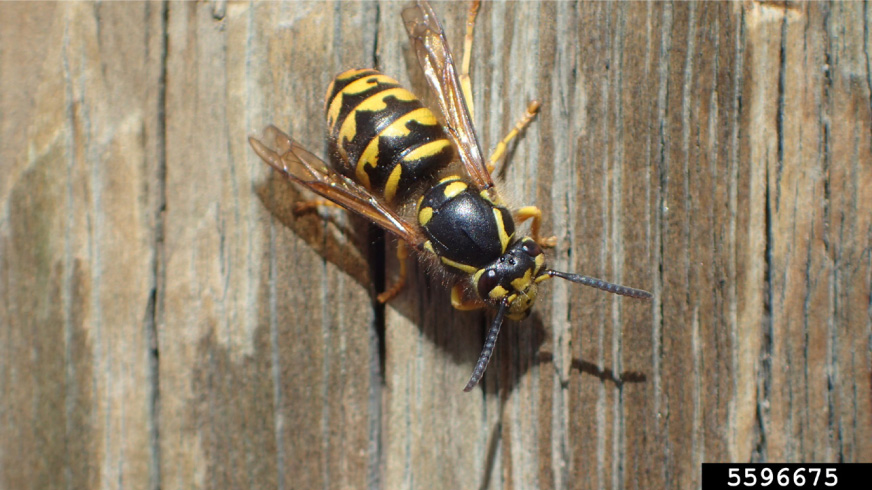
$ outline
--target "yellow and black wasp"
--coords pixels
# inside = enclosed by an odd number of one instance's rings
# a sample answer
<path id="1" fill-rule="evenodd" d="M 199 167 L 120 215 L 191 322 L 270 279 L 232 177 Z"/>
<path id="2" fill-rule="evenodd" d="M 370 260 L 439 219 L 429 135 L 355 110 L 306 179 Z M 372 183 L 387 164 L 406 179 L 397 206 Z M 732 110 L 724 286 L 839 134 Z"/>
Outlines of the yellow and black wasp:
<path id="1" fill-rule="evenodd" d="M 585 276 L 547 269 L 542 248 L 553 246 L 556 239 L 539 237 L 541 211 L 532 205 L 510 213 L 494 185 L 491 172 L 504 155 L 506 144 L 530 122 L 539 108 L 534 101 L 510 134 L 498 146 L 486 164 L 472 124 L 473 99 L 468 78 L 473 28 L 480 2 L 473 2 L 469 12 L 461 71 L 459 75 L 440 24 L 428 2 L 420 1 L 403 11 L 402 17 L 415 53 L 444 118 L 444 124 L 412 94 L 393 79 L 373 69 L 350 70 L 337 76 L 328 88 L 325 101 L 332 167 L 273 126 L 266 128 L 264 140 L 272 138 L 272 146 L 250 137 L 252 147 L 263 160 L 292 181 L 310 189 L 331 203 L 363 216 L 399 238 L 400 276 L 395 285 L 377 297 L 383 303 L 398 293 L 405 282 L 407 245 L 436 260 L 455 281 L 451 294 L 452 306 L 461 310 L 492 308 L 497 313 L 488 331 L 484 346 L 464 391 L 470 391 L 484 375 L 504 318 L 523 320 L 530 312 L 542 281 L 556 277 L 629 297 L 650 298 L 650 293 Z M 530 236 L 516 236 L 514 223 L 532 219 Z M 458 158 L 467 175 L 445 174 L 449 165 Z M 399 207 L 413 202 L 415 218 L 405 218 Z"/>

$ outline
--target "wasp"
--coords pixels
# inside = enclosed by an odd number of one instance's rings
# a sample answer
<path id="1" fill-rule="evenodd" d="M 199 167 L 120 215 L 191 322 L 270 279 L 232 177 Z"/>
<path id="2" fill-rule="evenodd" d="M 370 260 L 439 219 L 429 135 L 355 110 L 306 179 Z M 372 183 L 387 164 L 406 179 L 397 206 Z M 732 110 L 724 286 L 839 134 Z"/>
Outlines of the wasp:
<path id="1" fill-rule="evenodd" d="M 441 111 L 443 122 L 415 96 L 395 80 L 373 69 L 352 69 L 337 76 L 329 86 L 325 100 L 331 166 L 272 125 L 264 131 L 264 141 L 249 137 L 252 148 L 264 161 L 288 179 L 325 198 L 310 205 L 331 204 L 359 214 L 399 238 L 397 254 L 400 260 L 399 277 L 394 285 L 377 296 L 383 304 L 398 293 L 406 281 L 406 261 L 409 247 L 440 265 L 454 283 L 451 292 L 451 304 L 459 311 L 486 308 L 496 311 L 480 355 L 464 391 L 470 391 L 482 378 L 490 359 L 504 319 L 520 320 L 528 316 L 537 298 L 539 283 L 555 277 L 633 298 L 651 298 L 651 293 L 582 275 L 548 269 L 543 248 L 555 246 L 556 238 L 539 236 L 541 211 L 533 205 L 510 212 L 492 181 L 493 170 L 504 157 L 507 143 L 524 129 L 539 109 L 535 100 L 511 132 L 498 145 L 486 163 L 472 123 L 474 108 L 469 73 L 472 38 L 479 2 L 473 2 L 468 15 L 461 73 L 456 68 L 442 27 L 429 4 L 421 0 L 402 12 L 403 21 L 416 56 Z M 515 223 L 531 220 L 529 237 L 516 234 Z M 447 172 L 458 159 L 466 175 Z"/>

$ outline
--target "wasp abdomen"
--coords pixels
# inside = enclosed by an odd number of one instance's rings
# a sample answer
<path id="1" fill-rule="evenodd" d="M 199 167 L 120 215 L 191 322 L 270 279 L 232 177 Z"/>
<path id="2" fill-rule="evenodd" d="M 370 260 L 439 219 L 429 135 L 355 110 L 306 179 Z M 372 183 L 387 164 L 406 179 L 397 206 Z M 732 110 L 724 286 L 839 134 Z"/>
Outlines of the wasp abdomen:
<path id="1" fill-rule="evenodd" d="M 406 197 L 421 182 L 449 163 L 454 158 L 454 150 L 435 115 L 428 109 L 409 91 L 401 87 L 397 81 L 372 69 L 347 71 L 337 76 L 328 88 L 326 99 L 326 111 L 331 151 L 337 153 L 340 170 L 369 190 L 381 193 L 387 202 Z"/>
<path id="2" fill-rule="evenodd" d="M 427 247 L 440 258 L 444 264 L 466 273 L 472 273 L 500 257 L 509 245 L 514 233 L 514 224 L 511 214 L 506 208 L 496 205 L 457 176 L 451 176 L 441 181 L 424 195 L 418 205 L 418 216 L 419 222 L 429 240 Z"/>

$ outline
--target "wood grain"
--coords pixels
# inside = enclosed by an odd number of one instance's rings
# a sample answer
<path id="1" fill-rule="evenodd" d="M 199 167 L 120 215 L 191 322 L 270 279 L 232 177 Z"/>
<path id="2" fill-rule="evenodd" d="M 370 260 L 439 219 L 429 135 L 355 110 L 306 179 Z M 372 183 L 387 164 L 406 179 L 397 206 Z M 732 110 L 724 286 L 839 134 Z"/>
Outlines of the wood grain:
<path id="1" fill-rule="evenodd" d="M 542 102 L 541 114 L 512 149 L 497 184 L 514 205 L 538 204 L 558 242 L 549 265 L 653 291 L 652 302 L 626 299 L 561 281 L 547 283 L 531 319 L 506 325 L 482 386 L 467 395 L 461 391 L 480 349 L 489 315 L 452 311 L 443 281 L 421 266 L 413 267 L 408 288 L 384 308 L 373 297 L 398 274 L 392 239 L 336 209 L 296 217 L 291 207 L 309 195 L 273 174 L 248 147 L 247 137 L 273 122 L 316 153 L 324 154 L 323 92 L 334 75 L 348 68 L 376 66 L 429 99 L 395 2 L 123 3 L 0 3 L 0 454 L 0 488 L 503 488 L 699 488 L 702 461 L 872 461 L 872 92 L 870 12 L 867 3 L 484 3 L 476 29 L 472 75 L 480 140 L 489 152 L 534 98 Z M 468 3 L 433 3 L 453 46 L 461 46 Z"/>

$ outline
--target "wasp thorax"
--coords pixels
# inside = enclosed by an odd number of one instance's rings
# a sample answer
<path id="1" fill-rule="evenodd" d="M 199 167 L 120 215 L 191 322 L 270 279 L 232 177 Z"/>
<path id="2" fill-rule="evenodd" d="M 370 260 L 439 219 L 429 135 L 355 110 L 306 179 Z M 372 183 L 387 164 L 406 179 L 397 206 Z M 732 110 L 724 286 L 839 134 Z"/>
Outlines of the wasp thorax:
<path id="1" fill-rule="evenodd" d="M 521 319 L 527 316 L 538 294 L 537 279 L 545 261 L 545 256 L 538 244 L 532 238 L 526 237 L 511 245 L 502 256 L 476 273 L 473 278 L 473 283 L 480 298 L 491 303 L 508 300 L 509 304 L 507 316 L 512 319 Z"/>

